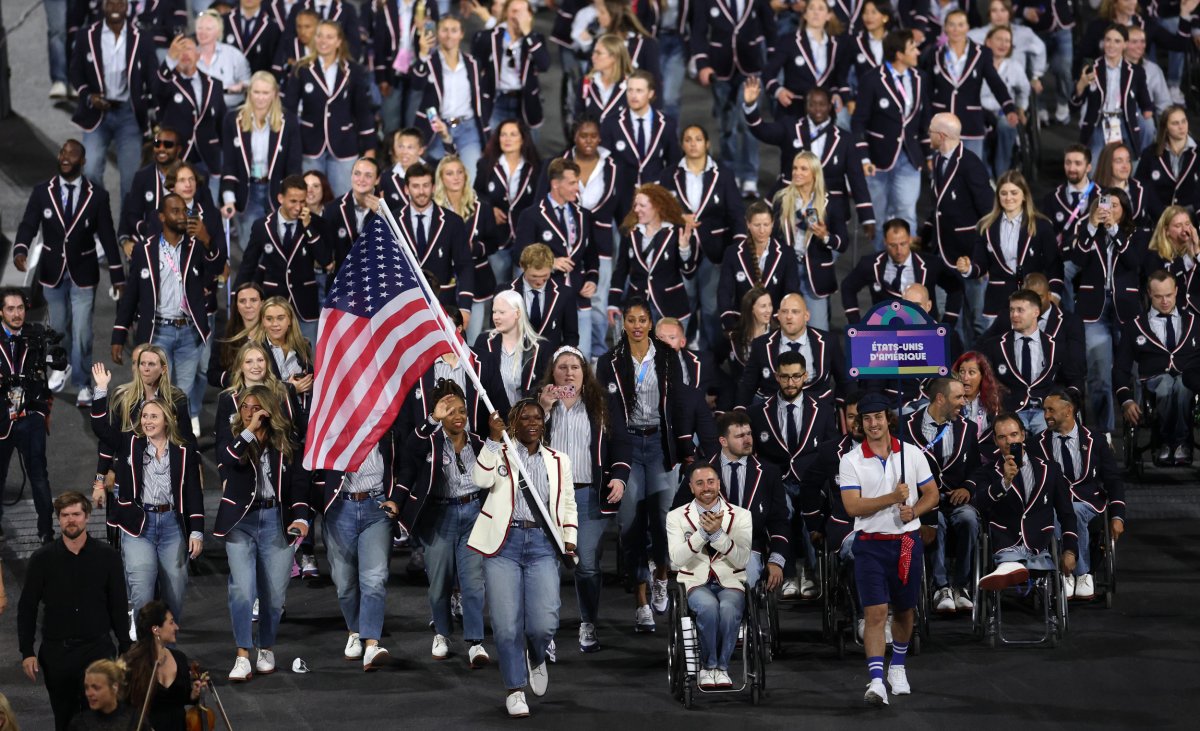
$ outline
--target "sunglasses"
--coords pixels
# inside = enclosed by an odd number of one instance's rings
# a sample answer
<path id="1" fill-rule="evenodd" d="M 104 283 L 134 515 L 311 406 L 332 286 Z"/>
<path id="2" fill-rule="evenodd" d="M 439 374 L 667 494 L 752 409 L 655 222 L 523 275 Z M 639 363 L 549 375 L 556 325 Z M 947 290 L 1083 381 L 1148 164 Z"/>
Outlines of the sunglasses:
<path id="1" fill-rule="evenodd" d="M 512 48 L 506 48 L 505 53 L 507 64 L 510 68 L 516 68 L 516 61 L 515 54 Z"/>
<path id="2" fill-rule="evenodd" d="M 159 139 L 155 138 L 153 143 L 156 148 L 160 147 L 164 149 L 171 149 L 176 148 L 177 142 L 172 140 Z"/>

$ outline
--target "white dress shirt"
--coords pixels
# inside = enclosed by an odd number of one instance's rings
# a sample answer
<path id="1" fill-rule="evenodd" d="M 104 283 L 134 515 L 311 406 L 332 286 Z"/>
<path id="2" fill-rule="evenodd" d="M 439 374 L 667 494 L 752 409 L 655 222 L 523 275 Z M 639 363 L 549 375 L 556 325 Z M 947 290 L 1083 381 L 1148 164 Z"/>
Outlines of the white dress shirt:
<path id="1" fill-rule="evenodd" d="M 128 34 L 126 30 L 127 26 L 122 26 L 119 34 L 115 34 L 106 23 L 101 30 L 101 44 L 102 62 L 104 73 L 104 96 L 106 100 L 124 102 L 130 100 L 128 87 L 126 49 Z"/>

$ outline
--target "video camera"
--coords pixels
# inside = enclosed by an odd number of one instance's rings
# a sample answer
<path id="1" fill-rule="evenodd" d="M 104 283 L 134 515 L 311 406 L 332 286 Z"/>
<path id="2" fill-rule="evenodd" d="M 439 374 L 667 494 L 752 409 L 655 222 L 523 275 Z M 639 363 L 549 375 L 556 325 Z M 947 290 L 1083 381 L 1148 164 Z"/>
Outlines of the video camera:
<path id="1" fill-rule="evenodd" d="M 20 363 L 13 363 L 18 372 L 4 374 L 0 382 L 3 394 L 7 397 L 10 413 L 22 413 L 26 404 L 36 401 L 46 401 L 49 397 L 49 370 L 65 370 L 68 361 L 67 352 L 59 345 L 64 335 L 39 324 L 26 324 L 19 335 L 11 337 L 13 345 L 23 345 L 25 354 Z"/>

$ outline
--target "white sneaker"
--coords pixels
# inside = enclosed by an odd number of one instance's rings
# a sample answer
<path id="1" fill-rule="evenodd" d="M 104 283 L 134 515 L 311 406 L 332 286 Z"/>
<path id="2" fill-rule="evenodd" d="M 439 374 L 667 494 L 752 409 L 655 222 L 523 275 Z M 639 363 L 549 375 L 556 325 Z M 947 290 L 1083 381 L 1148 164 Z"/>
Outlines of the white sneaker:
<path id="1" fill-rule="evenodd" d="M 898 695 L 906 695 L 911 694 L 911 687 L 906 676 L 906 669 L 903 665 L 898 667 L 889 667 L 887 675 L 887 682 L 891 689 L 893 694 Z"/>
<path id="2" fill-rule="evenodd" d="M 1058 103 L 1056 107 L 1054 118 L 1056 123 L 1061 124 L 1068 124 L 1070 120 L 1070 111 L 1069 106 L 1065 103 Z"/>
<path id="3" fill-rule="evenodd" d="M 757 182 L 753 180 L 747 180 L 742 183 L 741 187 L 741 191 L 744 198 L 758 198 L 758 191 Z"/>
<path id="4" fill-rule="evenodd" d="M 304 579 L 312 579 L 319 577 L 319 571 L 315 555 L 303 554 L 300 558 L 299 566 L 301 575 Z"/>
<path id="5" fill-rule="evenodd" d="M 726 670 L 716 669 L 714 672 L 714 681 L 717 688 L 731 688 L 733 685 L 731 677 Z"/>
<path id="6" fill-rule="evenodd" d="M 93 398 L 93 393 L 91 387 L 85 384 L 77 393 L 76 404 L 77 407 L 86 407 L 91 405 Z"/>
<path id="7" fill-rule="evenodd" d="M 57 370 L 50 370 L 48 377 L 48 387 L 53 393 L 61 392 L 69 381 L 72 370 L 71 366 L 67 365 L 65 369 L 61 371 Z"/>
<path id="8" fill-rule="evenodd" d="M 877 679 L 872 679 L 868 686 L 864 698 L 864 702 L 875 707 L 882 707 L 889 704 L 887 692 L 882 681 Z"/>
<path id="9" fill-rule="evenodd" d="M 485 649 L 482 644 L 475 644 L 470 647 L 468 653 L 468 659 L 471 669 L 479 669 L 488 665 L 491 661 L 490 656 Z"/>
<path id="10" fill-rule="evenodd" d="M 972 599 L 968 595 L 965 589 L 954 589 L 955 601 L 955 607 L 957 611 L 968 611 L 973 610 L 974 606 Z"/>
<path id="11" fill-rule="evenodd" d="M 255 622 L 259 621 L 259 600 L 255 598 L 252 608 L 252 621 Z"/>
<path id="12" fill-rule="evenodd" d="M 1168 90 L 1173 104 L 1183 106 L 1187 104 L 1180 86 L 1175 85 L 1169 85 Z"/>
<path id="13" fill-rule="evenodd" d="M 528 717 L 530 714 L 524 691 L 515 691 L 507 695 L 506 702 L 506 708 L 510 717 L 517 718 Z"/>
<path id="14" fill-rule="evenodd" d="M 1095 595 L 1094 580 L 1092 574 L 1086 574 L 1075 578 L 1075 587 L 1074 598 L 1080 600 L 1089 600 L 1093 599 Z"/>
<path id="15" fill-rule="evenodd" d="M 1062 579 L 1063 587 L 1063 591 L 1066 599 L 1070 599 L 1074 598 L 1076 591 L 1076 578 L 1072 575 L 1063 575 Z"/>
<path id="16" fill-rule="evenodd" d="M 980 579 L 979 584 L 982 589 L 989 591 L 999 590 L 1020 584 L 1028 580 L 1029 576 L 1028 570 L 1024 565 L 1017 562 L 1001 562 L 994 571 Z"/>
<path id="17" fill-rule="evenodd" d="M 956 610 L 955 602 L 952 590 L 948 587 L 942 587 L 936 591 L 934 597 L 935 607 L 935 611 L 940 614 L 945 614 L 954 613 Z"/>
<path id="18" fill-rule="evenodd" d="M 1049 111 L 1044 108 L 1039 108 L 1038 113 L 1038 118 L 1039 122 L 1042 126 L 1046 126 L 1050 123 L 1050 118 Z"/>
<path id="19" fill-rule="evenodd" d="M 643 605 L 638 607 L 635 613 L 635 631 L 638 633 L 651 633 L 655 632 L 655 621 L 649 605 Z"/>
<path id="20" fill-rule="evenodd" d="M 68 89 L 66 84 L 61 81 L 56 81 L 52 83 L 48 96 L 51 99 L 65 99 L 68 95 Z M 1175 90 L 1179 90 L 1177 86 Z"/>
<path id="21" fill-rule="evenodd" d="M 713 669 L 701 669 L 697 676 L 697 683 L 698 687 L 707 690 L 716 688 L 716 675 L 717 671 L 714 667 Z"/>
<path id="22" fill-rule="evenodd" d="M 136 624 L 133 619 L 133 613 L 131 609 L 128 614 L 130 621 L 129 637 L 132 642 L 137 642 L 137 635 Z"/>
<path id="23" fill-rule="evenodd" d="M 232 682 L 244 682 L 250 679 L 253 675 L 252 668 L 248 657 L 237 656 L 233 668 L 228 675 L 228 679 Z"/>
<path id="24" fill-rule="evenodd" d="M 390 653 L 382 646 L 377 644 L 365 647 L 363 658 L 363 668 L 364 672 L 373 672 L 387 665 L 390 661 Z"/>
<path id="25" fill-rule="evenodd" d="M 255 664 L 257 672 L 264 675 L 273 673 L 275 670 L 275 658 L 272 650 L 266 649 L 259 649 L 258 651 L 256 664 Z"/>
<path id="26" fill-rule="evenodd" d="M 785 600 L 794 600 L 799 598 L 800 594 L 800 584 L 795 578 L 784 580 L 781 591 L 781 598 Z"/>
<path id="27" fill-rule="evenodd" d="M 193 435 L 198 437 L 201 432 L 200 422 L 198 417 L 193 417 L 190 419 Z"/>
<path id="28" fill-rule="evenodd" d="M 663 580 L 653 579 L 652 602 L 654 612 L 661 615 L 666 612 L 668 604 L 668 580 Z"/>
<path id="29" fill-rule="evenodd" d="M 808 600 L 816 598 L 819 594 L 818 588 L 814 580 L 812 579 L 809 571 L 805 568 L 800 575 L 799 590 L 801 598 Z"/>
<path id="30" fill-rule="evenodd" d="M 863 641 L 865 626 L 865 619 L 860 618 L 857 622 L 857 627 L 856 632 L 858 641 L 861 642 Z"/>
<path id="31" fill-rule="evenodd" d="M 546 657 L 549 663 L 557 663 L 556 645 L 555 640 L 551 637 L 546 650 Z"/>
<path id="32" fill-rule="evenodd" d="M 548 662 L 544 660 L 539 666 L 532 666 L 531 659 L 527 650 L 526 655 L 530 690 L 536 695 L 540 697 L 546 695 L 548 684 Z"/>
<path id="33" fill-rule="evenodd" d="M 601 648 L 596 635 L 594 623 L 585 623 L 580 624 L 579 633 L 579 643 L 580 651 L 586 653 L 597 652 Z"/>
<path id="34" fill-rule="evenodd" d="M 363 647 L 358 633 L 350 633 L 347 640 L 344 650 L 344 659 L 347 661 L 355 661 L 361 659 L 363 655 Z"/>
<path id="35" fill-rule="evenodd" d="M 442 660 L 446 658 L 448 654 L 448 641 L 446 637 L 439 634 L 435 634 L 432 645 L 431 655 L 434 660 Z"/>

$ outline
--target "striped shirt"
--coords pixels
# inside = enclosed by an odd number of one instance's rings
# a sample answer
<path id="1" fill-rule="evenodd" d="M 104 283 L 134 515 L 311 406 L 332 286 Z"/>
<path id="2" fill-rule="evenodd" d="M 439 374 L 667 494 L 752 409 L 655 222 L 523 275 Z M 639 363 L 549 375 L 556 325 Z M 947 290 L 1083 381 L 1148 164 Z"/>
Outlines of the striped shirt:
<path id="1" fill-rule="evenodd" d="M 639 362 L 634 356 L 630 356 L 633 362 L 636 398 L 636 404 L 628 420 L 629 427 L 641 429 L 657 426 L 659 422 L 660 386 L 655 365 L 655 345 L 651 343 L 643 361 Z"/>
<path id="2" fill-rule="evenodd" d="M 270 461 L 269 450 L 264 448 L 259 456 L 257 471 L 257 488 L 254 500 L 267 500 L 276 498 L 274 487 L 272 483 L 272 470 Z M 249 444 L 257 443 L 257 437 L 248 429 L 244 429 L 240 436 L 241 439 Z"/>
<path id="3" fill-rule="evenodd" d="M 457 453 L 457 459 L 454 445 L 449 436 L 443 431 L 444 448 L 443 453 L 443 480 L 438 481 L 434 487 L 434 493 L 436 497 L 447 498 L 456 498 L 466 496 L 478 491 L 478 487 L 474 483 L 472 477 L 477 457 L 474 449 L 468 439 L 461 452 Z"/>
<path id="4" fill-rule="evenodd" d="M 934 421 L 927 408 L 922 415 L 921 430 L 927 444 L 926 451 L 932 452 L 938 459 L 939 464 L 944 465 L 946 460 L 950 457 L 953 444 L 953 426 L 951 422 L 947 421 L 940 424 Z M 936 439 L 937 443 L 933 444 Z"/>
<path id="5" fill-rule="evenodd" d="M 550 442 L 554 445 L 556 450 L 565 452 L 571 458 L 574 484 L 589 484 L 593 483 L 592 466 L 592 425 L 585 405 L 582 399 L 577 399 L 574 405 L 567 408 L 561 400 L 557 401 L 551 411 L 550 418 Z"/>
<path id="6" fill-rule="evenodd" d="M 294 376 L 298 376 L 303 370 L 295 350 L 288 351 L 285 355 L 284 349 L 273 344 L 269 346 L 280 375 L 280 380 L 286 381 Z"/>
<path id="7" fill-rule="evenodd" d="M 540 452 L 540 448 L 530 452 L 522 445 L 517 445 L 517 454 L 523 463 L 530 488 L 536 492 L 544 505 L 548 502 L 549 492 L 549 479 L 546 465 Z M 533 521 L 535 508 L 528 504 L 523 493 L 519 489 L 514 499 L 512 520 L 522 520 Z M 495 444 L 498 449 L 500 444 L 489 441 L 489 444 Z M 516 479 L 515 473 L 512 477 Z"/>
<path id="8" fill-rule="evenodd" d="M 173 504 L 171 484 L 170 454 L 169 449 L 165 449 L 161 458 L 156 454 L 157 450 L 153 444 L 147 442 L 147 446 L 143 456 L 143 488 L 141 501 L 143 505 L 157 506 L 167 504 Z"/>
<path id="9" fill-rule="evenodd" d="M 434 379 L 435 385 L 439 379 L 446 379 L 454 381 L 466 394 L 465 380 L 466 382 L 465 372 L 461 361 L 457 361 L 452 368 L 443 356 L 438 358 L 434 363 Z"/>
<path id="10" fill-rule="evenodd" d="M 344 490 L 351 493 L 371 493 L 384 490 L 384 463 L 378 448 L 370 450 L 366 458 L 356 472 L 346 474 L 343 486 Z"/>
<path id="11" fill-rule="evenodd" d="M 519 349 L 510 352 L 501 345 L 500 350 L 500 371 L 503 384 L 510 403 L 515 403 L 523 397 L 522 390 L 522 353 Z"/>

